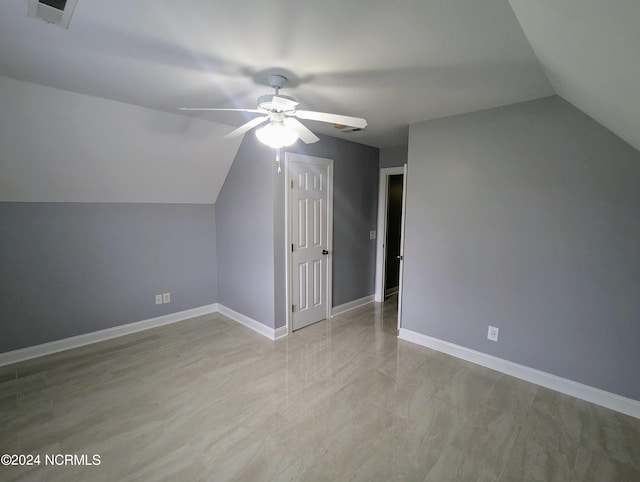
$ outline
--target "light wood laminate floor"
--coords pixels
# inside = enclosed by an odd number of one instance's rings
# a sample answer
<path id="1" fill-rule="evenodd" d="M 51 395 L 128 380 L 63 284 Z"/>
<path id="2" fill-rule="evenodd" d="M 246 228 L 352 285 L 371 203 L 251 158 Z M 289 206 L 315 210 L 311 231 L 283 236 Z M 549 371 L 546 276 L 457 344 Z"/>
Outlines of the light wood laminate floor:
<path id="1" fill-rule="evenodd" d="M 211 315 L 10 366 L 0 368 L 0 453 L 100 455 L 100 466 L 0 467 L 0 480 L 92 481 L 159 480 L 271 480 L 544 481 L 640 481 L 640 421 L 614 412 L 397 339 L 394 298 L 383 306 L 373 304 L 306 328 L 274 343 L 219 315 Z"/>

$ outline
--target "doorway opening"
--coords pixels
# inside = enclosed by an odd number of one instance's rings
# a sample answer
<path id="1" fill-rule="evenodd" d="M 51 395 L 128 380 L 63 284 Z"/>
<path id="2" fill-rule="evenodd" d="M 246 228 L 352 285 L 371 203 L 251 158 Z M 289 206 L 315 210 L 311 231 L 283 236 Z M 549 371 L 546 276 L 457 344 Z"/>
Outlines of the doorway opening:
<path id="1" fill-rule="evenodd" d="M 398 298 L 398 327 L 401 321 L 402 279 L 404 249 L 403 245 L 406 199 L 407 164 L 401 167 L 383 168 L 380 171 L 378 213 L 378 226 L 376 265 L 375 296 L 375 302 L 384 302 L 386 297 L 397 293 Z"/>
<path id="2" fill-rule="evenodd" d="M 400 251 L 402 216 L 403 180 L 405 175 L 401 174 L 388 175 L 387 209 L 386 224 L 384 271 L 385 272 L 384 285 L 384 297 L 386 298 L 391 295 L 397 293 L 399 287 Z"/>

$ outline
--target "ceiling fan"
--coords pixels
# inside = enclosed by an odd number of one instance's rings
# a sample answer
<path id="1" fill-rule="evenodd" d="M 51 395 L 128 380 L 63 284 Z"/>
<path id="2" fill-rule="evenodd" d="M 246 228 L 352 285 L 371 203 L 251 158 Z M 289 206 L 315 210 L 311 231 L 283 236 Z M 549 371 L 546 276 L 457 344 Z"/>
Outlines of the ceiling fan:
<path id="1" fill-rule="evenodd" d="M 367 126 L 367 120 L 360 118 L 334 114 L 296 109 L 299 103 L 294 97 L 279 94 L 280 89 L 287 83 L 287 77 L 280 75 L 270 75 L 268 78 L 270 86 L 275 89 L 275 94 L 268 94 L 258 97 L 256 109 L 210 108 L 197 108 L 183 107 L 179 110 L 188 111 L 225 111 L 246 112 L 254 114 L 265 114 L 249 121 L 223 137 L 228 138 L 237 137 L 266 122 L 267 124 L 256 131 L 256 135 L 261 142 L 276 149 L 291 145 L 299 138 L 307 144 L 318 142 L 318 137 L 297 119 L 318 121 L 332 123 L 338 126 L 351 127 L 358 130 Z"/>

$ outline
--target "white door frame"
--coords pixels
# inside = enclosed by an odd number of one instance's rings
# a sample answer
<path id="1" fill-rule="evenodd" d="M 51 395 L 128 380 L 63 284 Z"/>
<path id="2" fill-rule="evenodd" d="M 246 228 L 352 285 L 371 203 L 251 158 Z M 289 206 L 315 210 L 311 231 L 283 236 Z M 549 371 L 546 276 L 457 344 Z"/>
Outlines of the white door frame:
<path id="1" fill-rule="evenodd" d="M 401 223 L 400 246 L 399 286 L 398 291 L 398 320 L 397 325 L 399 331 L 402 326 L 402 310 L 403 288 L 404 254 L 404 243 L 405 237 L 406 215 L 407 194 L 408 176 L 408 166 L 405 162 L 403 166 L 404 173 L 403 180 L 403 189 L 402 204 Z"/>
<path id="2" fill-rule="evenodd" d="M 375 302 L 383 302 L 385 298 L 385 286 L 384 288 L 385 273 L 387 221 L 388 207 L 388 190 L 389 176 L 404 174 L 403 203 L 403 210 L 402 217 L 404 225 L 404 205 L 406 182 L 406 164 L 402 167 L 380 168 L 377 230 L 376 270 L 375 287 Z M 402 256 L 403 247 L 401 238 L 401 243 L 400 250 Z M 402 271 L 400 274 L 400 283 Z M 401 286 L 399 283 L 399 291 Z"/>
<path id="3" fill-rule="evenodd" d="M 290 204 L 291 190 L 290 186 L 292 181 L 290 173 L 290 161 L 302 162 L 324 166 L 328 164 L 327 194 L 327 249 L 329 252 L 327 262 L 326 298 L 326 319 L 330 318 L 332 307 L 332 272 L 333 252 L 332 248 L 333 236 L 333 167 L 334 161 L 329 159 L 285 152 L 284 166 L 285 212 L 285 248 L 286 252 L 285 261 L 286 265 L 285 272 L 286 326 L 288 335 L 292 334 L 292 313 L 291 309 L 292 289 L 291 283 L 292 279 L 291 269 L 292 263 L 291 241 Z"/>

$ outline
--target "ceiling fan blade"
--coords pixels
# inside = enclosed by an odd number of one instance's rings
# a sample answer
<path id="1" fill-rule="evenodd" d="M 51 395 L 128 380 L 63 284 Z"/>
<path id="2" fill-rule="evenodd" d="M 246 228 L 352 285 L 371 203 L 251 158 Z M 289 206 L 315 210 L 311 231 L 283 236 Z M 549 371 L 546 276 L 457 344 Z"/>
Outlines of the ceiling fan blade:
<path id="1" fill-rule="evenodd" d="M 365 119 L 354 117 L 335 114 L 301 110 L 298 110 L 293 114 L 300 119 L 308 120 L 312 120 L 359 128 L 364 128 L 368 125 Z"/>
<path id="2" fill-rule="evenodd" d="M 269 116 L 259 117 L 255 118 L 239 127 L 223 137 L 224 138 L 228 138 L 239 137 L 253 128 L 269 120 Z"/>
<path id="3" fill-rule="evenodd" d="M 289 117 L 284 122 L 286 126 L 290 127 L 295 130 L 299 137 L 304 143 L 309 144 L 317 142 L 320 140 L 315 134 L 304 125 L 296 119 Z"/>
<path id="4" fill-rule="evenodd" d="M 239 112 L 260 113 L 264 113 L 267 111 L 256 109 L 246 109 L 224 108 L 214 108 L 192 107 L 180 107 L 179 110 L 184 111 L 222 111 Z"/>
<path id="5" fill-rule="evenodd" d="M 293 110 L 299 104 L 297 101 L 283 97 L 278 96 L 274 95 L 271 101 L 272 108 L 276 109 L 280 111 L 285 112 Z"/>

